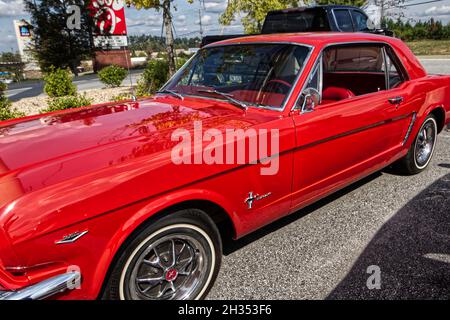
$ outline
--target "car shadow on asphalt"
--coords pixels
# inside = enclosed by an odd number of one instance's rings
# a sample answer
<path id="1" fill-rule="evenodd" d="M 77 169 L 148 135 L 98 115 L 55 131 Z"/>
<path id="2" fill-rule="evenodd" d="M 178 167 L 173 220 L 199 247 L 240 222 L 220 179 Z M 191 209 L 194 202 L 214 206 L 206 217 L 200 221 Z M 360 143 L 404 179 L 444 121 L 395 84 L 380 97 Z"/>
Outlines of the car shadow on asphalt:
<path id="1" fill-rule="evenodd" d="M 356 182 L 306 207 L 257 230 L 250 234 L 238 240 L 228 240 L 228 238 L 223 239 L 224 242 L 223 247 L 223 254 L 228 255 L 265 236 L 309 214 L 347 194 L 351 192 L 381 176 L 382 172 L 377 172 Z"/>
<path id="2" fill-rule="evenodd" d="M 447 174 L 433 183 L 409 202 L 384 224 L 369 243 L 345 277 L 329 295 L 327 299 L 450 299 L 450 174 Z M 369 266 L 375 266 L 379 271 L 380 288 L 376 289 L 377 280 L 373 276 L 376 272 L 372 271 L 368 272 Z M 440 164 L 441 167 L 449 168 L 450 164 Z M 373 286 L 372 290 L 368 288 L 368 284 Z"/>

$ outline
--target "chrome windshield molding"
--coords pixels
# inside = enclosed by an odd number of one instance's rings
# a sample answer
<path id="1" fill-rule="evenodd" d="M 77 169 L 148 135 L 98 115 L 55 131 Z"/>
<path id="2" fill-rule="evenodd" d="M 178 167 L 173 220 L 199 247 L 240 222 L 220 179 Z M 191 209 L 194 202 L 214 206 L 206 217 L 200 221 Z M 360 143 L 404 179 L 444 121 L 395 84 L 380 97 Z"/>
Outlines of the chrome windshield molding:
<path id="1" fill-rule="evenodd" d="M 78 272 L 72 272 L 68 273 L 65 273 L 48 279 L 31 286 L 15 291 L 0 291 L 0 300 L 41 300 L 52 296 L 56 294 L 61 293 L 67 290 L 71 290 L 75 289 L 76 285 L 81 279 L 81 274 Z"/>
<path id="2" fill-rule="evenodd" d="M 304 62 L 293 83 L 291 89 L 287 95 L 283 103 L 280 107 L 257 105 L 248 104 L 249 108 L 263 109 L 275 111 L 280 112 L 284 111 L 293 94 L 293 92 L 297 86 L 300 79 L 310 59 L 315 47 L 311 45 L 297 42 L 264 41 L 257 41 L 253 42 L 238 42 L 219 44 L 212 43 L 202 48 L 187 61 L 183 67 L 179 70 L 163 85 L 159 91 L 164 91 L 171 81 L 183 72 L 193 59 L 198 55 L 204 50 L 212 48 L 231 46 L 242 45 L 269 45 L 273 44 L 284 45 L 292 45 L 304 47 L 308 48 L 309 50 Z M 199 95 L 193 95 L 185 94 L 185 96 L 189 96 L 202 97 Z M 224 100 L 216 99 L 222 101 Z"/>
<path id="3" fill-rule="evenodd" d="M 169 79 L 158 91 L 164 91 L 166 87 L 172 80 L 184 72 L 184 71 L 191 62 L 198 54 L 201 50 L 198 50 L 198 52 L 192 55 L 180 69 L 171 77 Z"/>
<path id="4" fill-rule="evenodd" d="M 297 108 L 297 105 L 301 97 L 303 92 L 306 88 L 306 86 L 311 79 L 311 77 L 317 70 L 319 73 L 319 81 L 318 79 L 319 86 L 318 90 L 320 95 L 320 103 L 322 100 L 323 78 L 323 71 L 322 54 L 323 52 L 321 51 L 310 72 L 305 80 L 305 81 L 302 87 L 299 95 L 296 100 L 291 109 L 291 112 L 300 109 L 301 114 L 313 112 L 314 110 L 305 111 L 303 108 Z"/>

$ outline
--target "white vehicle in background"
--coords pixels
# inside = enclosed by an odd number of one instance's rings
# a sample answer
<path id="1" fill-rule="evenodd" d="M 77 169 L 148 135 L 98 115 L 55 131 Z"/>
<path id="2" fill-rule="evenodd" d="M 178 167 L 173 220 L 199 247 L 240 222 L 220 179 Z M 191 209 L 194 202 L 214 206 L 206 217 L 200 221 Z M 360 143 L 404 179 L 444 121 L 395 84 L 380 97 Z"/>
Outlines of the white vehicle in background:
<path id="1" fill-rule="evenodd" d="M 5 84 L 9 84 L 13 82 L 12 76 L 14 75 L 10 72 L 6 71 L 0 71 L 0 82 Z"/>
<path id="2" fill-rule="evenodd" d="M 3 83 L 7 84 L 11 84 L 13 81 L 12 79 L 2 78 L 0 78 L 0 82 Z"/>

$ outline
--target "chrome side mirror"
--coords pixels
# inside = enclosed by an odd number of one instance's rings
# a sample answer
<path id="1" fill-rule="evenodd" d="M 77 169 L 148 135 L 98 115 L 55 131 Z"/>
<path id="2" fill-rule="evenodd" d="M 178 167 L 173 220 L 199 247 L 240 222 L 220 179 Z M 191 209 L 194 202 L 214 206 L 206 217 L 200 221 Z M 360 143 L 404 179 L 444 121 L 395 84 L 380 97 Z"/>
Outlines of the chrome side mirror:
<path id="1" fill-rule="evenodd" d="M 304 90 L 302 94 L 303 98 L 302 97 L 303 103 L 302 102 L 301 113 L 312 112 L 320 102 L 320 94 L 318 90 L 314 88 L 310 87 Z"/>

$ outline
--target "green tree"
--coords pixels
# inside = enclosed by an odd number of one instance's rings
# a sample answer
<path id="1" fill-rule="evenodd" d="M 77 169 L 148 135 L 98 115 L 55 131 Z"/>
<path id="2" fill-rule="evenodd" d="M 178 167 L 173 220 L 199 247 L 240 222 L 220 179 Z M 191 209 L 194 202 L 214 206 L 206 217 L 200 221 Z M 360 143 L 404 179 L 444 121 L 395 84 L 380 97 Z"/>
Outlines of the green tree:
<path id="1" fill-rule="evenodd" d="M 229 0 L 224 13 L 219 17 L 219 22 L 224 25 L 229 25 L 235 20 L 237 15 L 241 13 L 247 14 L 241 20 L 244 27 L 244 31 L 247 33 L 258 33 L 261 29 L 267 13 L 272 10 L 285 9 L 285 8 L 298 6 L 299 0 Z"/>
<path id="2" fill-rule="evenodd" d="M 7 62 L 12 64 L 7 64 L 2 67 L 3 71 L 11 72 L 13 75 L 12 77 L 17 81 L 19 81 L 23 79 L 23 68 L 24 64 L 22 62 L 20 54 L 17 51 L 16 53 L 10 52 L 2 52 L 4 53 L 0 53 L 0 62 Z"/>
<path id="3" fill-rule="evenodd" d="M 172 0 L 125 0 L 128 5 L 133 5 L 137 10 L 144 9 L 155 9 L 158 11 L 162 10 L 163 16 L 163 23 L 166 37 L 165 38 L 166 49 L 168 58 L 169 70 L 169 74 L 170 76 L 174 74 L 176 70 L 176 65 L 174 49 L 174 39 L 172 25 L 172 14 L 171 12 L 172 8 L 171 4 Z M 193 0 L 186 0 L 190 3 L 193 3 Z"/>
<path id="4" fill-rule="evenodd" d="M 24 0 L 26 10 L 31 16 L 31 24 L 33 29 L 34 45 L 32 50 L 41 67 L 45 72 L 49 71 L 50 66 L 64 69 L 69 67 L 74 75 L 78 75 L 77 67 L 82 59 L 92 56 L 93 50 L 93 42 L 91 34 L 93 23 L 87 8 L 89 1 L 79 0 L 42 0 L 38 1 L 30 0 Z M 79 29 L 68 26 L 68 22 L 73 14 L 67 10 L 73 5 L 79 6 L 81 12 Z"/>
<path id="5" fill-rule="evenodd" d="M 137 96 L 145 96 L 153 93 L 160 89 L 163 84 L 168 80 L 168 62 L 164 60 L 158 60 L 154 59 L 149 62 L 140 79 L 138 83 L 137 90 L 136 92 Z"/>

